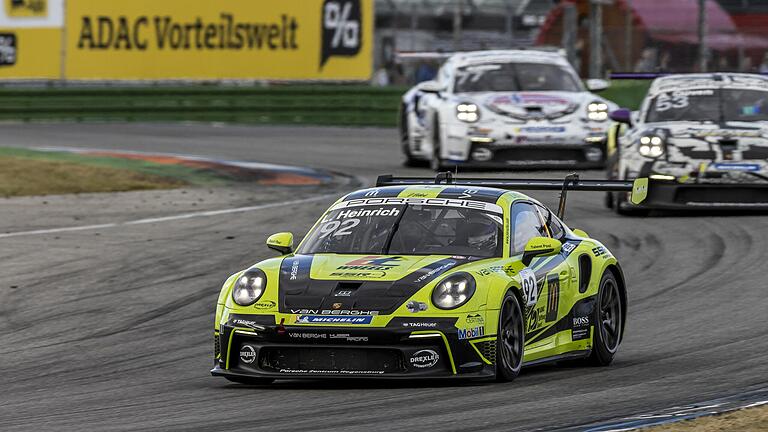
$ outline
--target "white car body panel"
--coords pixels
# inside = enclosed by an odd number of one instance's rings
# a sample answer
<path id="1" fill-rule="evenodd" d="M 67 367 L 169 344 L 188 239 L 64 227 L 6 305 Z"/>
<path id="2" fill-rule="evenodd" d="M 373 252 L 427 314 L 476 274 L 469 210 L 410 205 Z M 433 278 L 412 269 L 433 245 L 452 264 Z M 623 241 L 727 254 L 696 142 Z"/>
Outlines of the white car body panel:
<path id="1" fill-rule="evenodd" d="M 436 80 L 445 91 L 438 94 L 422 92 L 417 86 L 409 90 L 402 98 L 401 127 L 403 149 L 412 159 L 435 160 L 435 142 L 439 144 L 439 158 L 446 164 L 506 167 L 547 166 L 602 166 L 604 159 L 604 140 L 609 121 L 595 121 L 587 119 L 587 106 L 591 103 L 604 103 L 611 111 L 616 105 L 584 89 L 576 73 L 564 57 L 557 53 L 523 50 L 458 53 L 448 58 L 439 71 Z M 457 69 L 468 66 L 484 65 L 489 63 L 539 63 L 558 66 L 573 77 L 580 87 L 580 91 L 517 91 L 453 93 Z M 470 123 L 457 119 L 457 105 L 466 103 L 478 105 L 480 120 Z"/>

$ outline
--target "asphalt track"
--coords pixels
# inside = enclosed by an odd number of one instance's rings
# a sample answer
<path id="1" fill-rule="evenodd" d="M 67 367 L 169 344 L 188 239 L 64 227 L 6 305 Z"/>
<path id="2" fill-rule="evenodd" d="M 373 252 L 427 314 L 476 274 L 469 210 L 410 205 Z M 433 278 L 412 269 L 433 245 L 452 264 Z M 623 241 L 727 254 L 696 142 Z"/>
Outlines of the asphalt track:
<path id="1" fill-rule="evenodd" d="M 321 188 L 241 188 L 232 192 L 179 192 L 0 200 L 0 232 L 55 230 L 0 238 L 0 355 L 4 368 L 0 382 L 0 430 L 391 430 L 551 430 L 617 418 L 725 396 L 764 386 L 768 379 L 768 327 L 765 273 L 768 220 L 765 216 L 672 216 L 624 219 L 603 208 L 601 194 L 571 193 L 567 222 L 602 240 L 622 261 L 629 286 L 630 309 L 626 337 L 613 365 L 607 368 L 548 366 L 528 369 L 513 383 L 338 381 L 283 381 L 269 387 L 243 387 L 209 375 L 214 304 L 221 282 L 235 270 L 272 255 L 262 243 L 269 233 L 286 230 L 302 235 L 332 198 L 315 200 L 302 205 L 260 207 L 254 210 L 175 219 L 175 213 L 271 204 L 326 193 L 339 195 L 354 185 L 338 185 Z M 426 171 L 401 168 L 394 130 L 268 127 L 220 127 L 201 125 L 22 125 L 0 124 L 0 145 L 31 146 L 64 146 L 178 153 L 318 167 L 348 173 L 365 182 L 380 173 L 430 174 Z M 61 232 L 55 228 L 116 222 L 116 226 Z M 162 215 L 171 219 L 134 225 L 124 222 Z M 536 195 L 551 204 L 553 194 Z M 584 172 L 584 176 L 600 177 L 599 172 Z"/>

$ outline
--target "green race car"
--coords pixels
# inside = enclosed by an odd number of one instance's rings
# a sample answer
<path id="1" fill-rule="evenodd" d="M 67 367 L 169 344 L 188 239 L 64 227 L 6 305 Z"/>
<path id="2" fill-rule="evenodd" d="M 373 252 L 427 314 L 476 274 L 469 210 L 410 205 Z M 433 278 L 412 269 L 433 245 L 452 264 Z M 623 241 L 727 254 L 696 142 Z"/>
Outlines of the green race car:
<path id="1" fill-rule="evenodd" d="M 240 383 L 263 384 L 282 378 L 353 377 L 426 378 L 453 377 L 490 378 L 506 381 L 516 378 L 522 366 L 567 359 L 583 358 L 594 365 L 609 365 L 620 345 L 625 324 L 627 305 L 626 287 L 620 264 L 606 247 L 580 230 L 570 230 L 557 215 L 531 197 L 508 189 L 562 190 L 559 215 L 564 213 L 565 195 L 569 190 L 630 191 L 633 201 L 641 201 L 647 192 L 647 181 L 588 181 L 571 175 L 564 180 L 515 180 L 469 179 L 454 180 L 447 172 L 434 179 L 380 177 L 376 187 L 351 193 L 333 203 L 294 251 L 291 233 L 274 234 L 266 244 L 282 254 L 228 277 L 219 294 L 214 323 L 215 358 L 212 374 Z"/>

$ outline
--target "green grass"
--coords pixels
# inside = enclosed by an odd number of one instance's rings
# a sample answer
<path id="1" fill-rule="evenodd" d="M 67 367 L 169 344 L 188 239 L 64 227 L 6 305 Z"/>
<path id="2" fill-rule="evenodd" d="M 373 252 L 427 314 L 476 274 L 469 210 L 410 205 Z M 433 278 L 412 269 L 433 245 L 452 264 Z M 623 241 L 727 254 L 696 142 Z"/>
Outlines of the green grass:
<path id="1" fill-rule="evenodd" d="M 225 184 L 228 180 L 222 174 L 186 166 L 161 164 L 148 161 L 101 156 L 92 156 L 66 152 L 48 152 L 11 148 L 0 148 L 0 196 L 8 197 L 17 196 L 96 192 L 106 192 L 173 188 L 190 185 L 210 185 Z"/>
<path id="2" fill-rule="evenodd" d="M 285 85 L 265 87 L 246 86 L 193 85 L 182 87 L 123 87 L 63 88 L 57 87 L 35 88 L 0 88 L 0 120 L 40 121 L 51 120 L 90 121 L 182 121 L 225 122 L 251 124 L 273 124 L 371 126 L 392 127 L 396 125 L 400 99 L 407 87 L 378 88 L 369 86 L 317 84 L 313 85 Z M 647 89 L 649 81 L 614 81 L 612 86 L 601 94 L 624 107 L 637 108 Z"/>
<path id="3" fill-rule="evenodd" d="M 650 85 L 651 80 L 614 80 L 608 89 L 600 93 L 600 95 L 616 103 L 621 107 L 628 108 L 634 110 L 638 109 Z"/>

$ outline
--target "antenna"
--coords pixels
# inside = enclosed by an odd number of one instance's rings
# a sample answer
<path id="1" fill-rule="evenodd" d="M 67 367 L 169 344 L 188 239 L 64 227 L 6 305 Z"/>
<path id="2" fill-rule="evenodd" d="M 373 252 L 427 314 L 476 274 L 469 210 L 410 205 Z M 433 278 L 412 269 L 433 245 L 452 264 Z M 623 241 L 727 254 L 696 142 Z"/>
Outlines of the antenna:
<path id="1" fill-rule="evenodd" d="M 565 177 L 559 199 L 558 216 L 561 220 L 564 220 L 566 204 L 567 195 L 568 187 L 569 183 L 573 183 L 574 187 L 578 184 L 579 180 L 579 175 L 575 173 L 571 173 Z"/>

